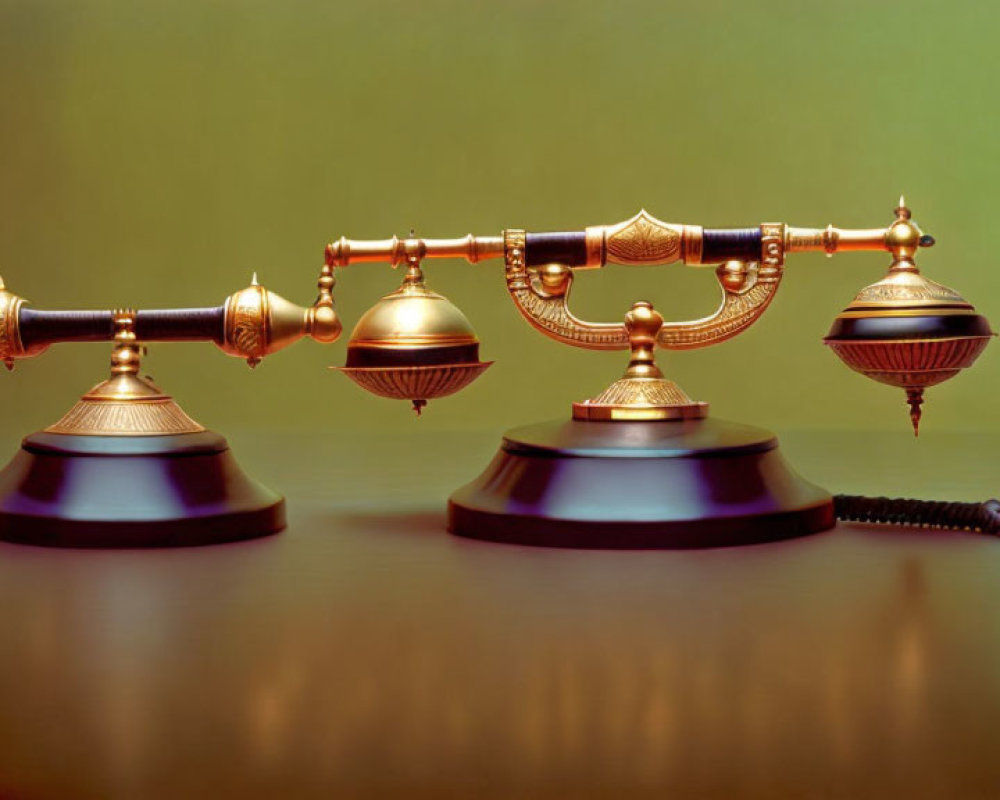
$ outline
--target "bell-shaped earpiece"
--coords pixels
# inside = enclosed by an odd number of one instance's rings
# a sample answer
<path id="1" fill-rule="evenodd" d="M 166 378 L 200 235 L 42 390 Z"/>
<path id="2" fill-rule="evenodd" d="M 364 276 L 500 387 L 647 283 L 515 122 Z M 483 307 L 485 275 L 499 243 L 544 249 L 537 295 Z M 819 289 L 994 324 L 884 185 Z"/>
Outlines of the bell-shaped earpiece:
<path id="1" fill-rule="evenodd" d="M 918 247 L 933 245 L 933 238 L 924 235 L 910 218 L 910 213 L 901 199 L 896 220 L 887 232 L 886 244 L 895 257 L 887 276 L 862 290 L 836 319 L 824 341 L 848 367 L 879 382 L 905 389 L 914 433 L 918 432 L 924 389 L 952 378 L 974 362 L 993 335 L 988 322 L 958 293 L 923 276 L 916 267 L 913 257 Z"/>
<path id="2" fill-rule="evenodd" d="M 418 415 L 429 400 L 453 394 L 468 385 L 493 363 L 479 361 L 479 341 L 465 315 L 446 298 L 427 289 L 418 259 L 412 258 L 400 288 L 382 298 L 362 316 L 353 331 L 348 344 L 346 365 L 338 369 L 367 391 L 386 398 L 409 399 Z"/>

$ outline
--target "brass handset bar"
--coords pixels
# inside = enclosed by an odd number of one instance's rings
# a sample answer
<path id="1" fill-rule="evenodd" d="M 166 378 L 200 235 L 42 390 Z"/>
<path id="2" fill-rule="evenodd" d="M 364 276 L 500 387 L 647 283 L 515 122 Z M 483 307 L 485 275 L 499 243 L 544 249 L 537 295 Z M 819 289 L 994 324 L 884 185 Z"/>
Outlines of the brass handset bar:
<path id="1" fill-rule="evenodd" d="M 199 308 L 138 310 L 40 310 L 29 307 L 21 297 L 8 291 L 0 279 L 0 361 L 10 368 L 19 360 L 39 355 L 53 344 L 71 342 L 117 341 L 122 317 L 128 318 L 129 332 L 139 341 L 212 341 L 226 354 L 245 359 L 253 367 L 263 358 L 306 336 L 320 342 L 333 342 L 340 336 L 341 323 L 336 313 L 332 293 L 333 275 L 320 276 L 318 297 L 312 306 L 301 307 L 260 286 L 254 276 L 251 285 L 231 295 L 220 306 Z"/>
<path id="2" fill-rule="evenodd" d="M 702 320 L 665 324 L 658 336 L 659 346 L 673 350 L 704 346 L 737 334 L 761 314 L 776 289 L 787 252 L 892 251 L 895 265 L 909 263 L 917 249 L 934 243 L 915 226 L 901 198 L 895 221 L 885 229 L 793 228 L 777 222 L 750 228 L 720 229 L 665 223 L 643 211 L 622 223 L 589 227 L 581 231 L 536 233 L 507 228 L 502 235 L 427 239 L 415 237 L 362 240 L 341 238 L 326 247 L 317 300 L 310 308 L 298 306 L 253 283 L 216 307 L 131 311 L 133 332 L 140 341 L 206 340 L 215 342 L 224 352 L 247 359 L 251 365 L 305 335 L 322 342 L 333 342 L 341 332 L 333 301 L 334 268 L 362 262 L 417 263 L 426 258 L 463 258 L 472 263 L 490 259 L 504 259 L 509 293 L 529 323 L 562 342 L 595 349 L 625 349 L 630 343 L 623 324 L 588 323 L 573 316 L 566 305 L 573 270 L 601 267 L 607 264 L 652 265 L 680 262 L 691 265 L 721 265 L 717 275 L 726 295 L 718 313 Z M 114 311 L 34 310 L 0 284 L 0 360 L 10 365 L 17 359 L 35 356 L 53 343 L 70 341 L 107 341 L 115 338 Z"/>
<path id="3" fill-rule="evenodd" d="M 709 229 L 698 226 L 665 223 L 643 212 L 631 219 L 615 225 L 592 226 L 577 232 L 526 233 L 524 259 L 528 267 L 556 263 L 573 268 L 596 268 L 607 264 L 652 265 L 680 262 L 690 265 L 715 265 L 731 260 L 758 261 L 764 258 L 762 228 Z M 503 236 L 467 236 L 450 239 L 427 239 L 415 237 L 368 240 L 340 238 L 326 247 L 326 265 L 333 267 L 343 267 L 355 263 L 384 262 L 396 266 L 410 259 L 445 258 L 463 258 L 471 263 L 505 256 L 506 230 Z M 807 252 L 894 251 L 900 245 L 893 238 L 893 226 L 867 229 L 795 227 L 780 225 L 782 253 Z M 921 235 L 913 248 L 930 246 L 935 242 L 931 236 Z"/>

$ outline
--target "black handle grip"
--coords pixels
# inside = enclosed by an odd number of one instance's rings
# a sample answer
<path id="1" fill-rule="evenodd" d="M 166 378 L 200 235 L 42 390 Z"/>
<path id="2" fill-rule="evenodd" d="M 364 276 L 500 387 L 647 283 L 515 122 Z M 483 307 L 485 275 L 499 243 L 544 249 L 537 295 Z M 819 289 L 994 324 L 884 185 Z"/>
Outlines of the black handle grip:
<path id="1" fill-rule="evenodd" d="M 34 345 L 46 345 L 58 342 L 74 342 L 107 341 L 112 339 L 114 334 L 113 311 L 58 311 L 38 310 L 23 306 L 19 313 L 19 331 L 22 343 L 28 348 Z"/>
<path id="2" fill-rule="evenodd" d="M 23 306 L 19 313 L 19 330 L 22 343 L 27 347 L 65 342 L 111 341 L 114 337 L 114 313 L 108 310 L 83 311 L 77 310 L 39 310 Z M 225 306 L 209 308 L 142 310 L 136 311 L 135 332 L 138 341 L 189 341 L 206 340 L 218 343 L 223 341 Z"/>
<path id="3" fill-rule="evenodd" d="M 711 264 L 720 264 L 728 260 L 751 261 L 759 261 L 761 257 L 761 228 L 746 228 L 744 229 L 706 229 L 703 233 L 702 263 Z"/>
<path id="4" fill-rule="evenodd" d="M 547 264 L 560 264 L 568 266 L 584 266 L 587 262 L 586 236 L 585 232 L 560 232 L 558 233 L 526 233 L 525 238 L 525 265 L 530 266 L 541 266 Z"/>
<path id="5" fill-rule="evenodd" d="M 186 341 L 209 340 L 220 344 L 224 338 L 225 306 L 206 308 L 149 310 L 139 310 L 136 317 L 135 330 L 137 338 L 141 341 Z"/>

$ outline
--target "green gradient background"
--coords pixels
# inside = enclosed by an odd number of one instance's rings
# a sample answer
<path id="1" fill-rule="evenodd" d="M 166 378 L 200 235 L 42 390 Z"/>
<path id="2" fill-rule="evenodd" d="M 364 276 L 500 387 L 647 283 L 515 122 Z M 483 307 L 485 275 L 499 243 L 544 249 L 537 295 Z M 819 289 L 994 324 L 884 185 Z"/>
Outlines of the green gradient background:
<path id="1" fill-rule="evenodd" d="M 866 227 L 888 224 L 899 193 L 905 191 L 918 220 L 940 243 L 920 261 L 928 275 L 958 289 L 998 323 L 995 185 L 998 173 L 996 104 L 1000 8 L 985 4 L 831 2 L 701 3 L 191 2 L 0 2 L 0 268 L 10 288 L 42 307 L 215 305 L 258 272 L 263 284 L 296 302 L 310 303 L 324 244 L 335 237 L 381 238 L 413 228 L 427 237 L 498 233 L 504 226 L 555 231 L 623 220 L 642 206 L 667 221 L 720 226 L 779 220 L 798 225 Z M 372 398 L 325 366 L 343 363 L 345 340 L 325 347 L 307 341 L 269 359 L 254 372 L 205 343 L 151 347 L 146 369 L 200 421 L 221 431 L 262 427 L 407 431 L 512 425 L 568 414 L 569 402 L 596 393 L 621 372 L 625 357 L 566 348 L 530 330 L 506 296 L 500 263 L 440 262 L 428 268 L 430 284 L 466 311 L 496 365 L 465 392 L 432 405 L 418 424 L 405 404 Z M 775 428 L 880 428 L 909 436 L 903 394 L 848 372 L 819 342 L 834 316 L 861 286 L 879 278 L 888 264 L 884 254 L 794 256 L 773 307 L 753 330 L 720 348 L 660 357 L 665 370 L 718 415 Z M 714 309 L 717 289 L 710 272 L 674 266 L 644 270 L 613 268 L 580 276 L 574 296 L 576 313 L 591 319 L 617 320 L 634 299 L 651 299 L 669 319 L 698 317 Z M 107 346 L 60 346 L 3 378 L 3 434 L 19 434 L 50 423 L 105 372 Z M 994 343 L 973 371 L 930 391 L 924 419 L 928 430 L 996 428 L 999 347 Z M 336 294 L 346 329 L 400 277 L 381 265 L 341 271 Z"/>

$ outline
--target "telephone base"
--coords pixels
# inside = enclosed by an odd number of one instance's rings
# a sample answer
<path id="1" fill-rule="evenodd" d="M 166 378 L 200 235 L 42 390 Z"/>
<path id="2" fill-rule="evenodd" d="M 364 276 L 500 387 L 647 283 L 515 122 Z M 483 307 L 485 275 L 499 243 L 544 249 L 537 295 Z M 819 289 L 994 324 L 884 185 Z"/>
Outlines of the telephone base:
<path id="1" fill-rule="evenodd" d="M 24 438 L 20 450 L 0 473 L 0 539 L 41 546 L 95 548 L 137 548 L 203 545 L 248 539 L 275 533 L 285 527 L 285 500 L 248 477 L 234 460 L 224 436 L 208 431 L 170 435 L 70 435 L 42 431 Z"/>
<path id="2" fill-rule="evenodd" d="M 777 438 L 766 430 L 710 418 L 704 419 L 656 421 L 553 421 L 507 431 L 495 459 L 476 480 L 456 491 L 449 500 L 449 531 L 461 536 L 497 542 L 554 547 L 623 549 L 718 547 L 768 542 L 816 533 L 835 526 L 831 494 L 797 477 L 779 452 Z"/>

